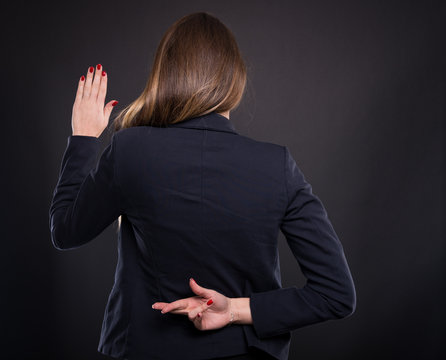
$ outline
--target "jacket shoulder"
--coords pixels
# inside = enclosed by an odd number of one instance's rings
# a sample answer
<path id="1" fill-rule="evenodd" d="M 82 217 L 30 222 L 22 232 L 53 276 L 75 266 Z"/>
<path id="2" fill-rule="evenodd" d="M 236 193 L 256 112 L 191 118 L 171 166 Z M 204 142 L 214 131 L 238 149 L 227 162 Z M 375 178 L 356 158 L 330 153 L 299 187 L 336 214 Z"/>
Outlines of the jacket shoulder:
<path id="1" fill-rule="evenodd" d="M 255 151 L 263 155 L 269 154 L 273 156 L 284 156 L 286 150 L 286 146 L 278 144 L 272 142 L 257 140 L 243 135 L 239 135 L 240 142 L 244 144 L 247 147 L 251 148 L 251 151 Z"/>
<path id="2" fill-rule="evenodd" d="M 145 131 L 147 131 L 147 127 L 145 126 L 135 126 L 133 127 L 121 129 L 113 133 L 112 135 L 115 139 L 120 141 L 131 140 L 138 136 Z"/>
<path id="3" fill-rule="evenodd" d="M 116 140 L 123 141 L 133 141 L 139 136 L 148 132 L 154 132 L 158 131 L 163 128 L 154 127 L 142 126 L 136 126 L 119 130 L 112 135 Z M 237 134 L 237 139 L 238 137 L 240 143 L 266 151 L 280 152 L 284 153 L 285 146 L 278 144 L 270 142 L 258 140 L 252 138 L 244 135 Z"/>

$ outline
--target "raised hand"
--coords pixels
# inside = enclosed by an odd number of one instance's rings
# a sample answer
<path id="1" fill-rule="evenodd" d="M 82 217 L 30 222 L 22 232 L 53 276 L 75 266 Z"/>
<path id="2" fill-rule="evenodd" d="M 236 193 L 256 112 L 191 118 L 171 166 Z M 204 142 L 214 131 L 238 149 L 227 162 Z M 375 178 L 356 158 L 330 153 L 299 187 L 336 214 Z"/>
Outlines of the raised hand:
<path id="1" fill-rule="evenodd" d="M 210 330 L 222 328 L 230 323 L 233 319 L 233 315 L 231 315 L 231 305 L 232 299 L 225 296 L 214 290 L 205 288 L 200 286 L 191 278 L 189 284 L 192 290 L 197 296 L 182 299 L 169 303 L 161 302 L 157 302 L 152 305 L 152 308 L 159 310 L 164 314 L 169 313 L 187 315 L 190 321 L 192 321 L 197 329 L 202 330 Z"/>
<path id="2" fill-rule="evenodd" d="M 118 102 L 115 100 L 109 102 L 104 106 L 107 89 L 107 73 L 101 69 L 102 65 L 98 63 L 93 81 L 93 74 L 94 68 L 90 65 L 86 78 L 83 74 L 79 80 L 78 87 L 72 111 L 72 135 L 78 135 L 99 137 L 107 126 L 112 109 Z"/>

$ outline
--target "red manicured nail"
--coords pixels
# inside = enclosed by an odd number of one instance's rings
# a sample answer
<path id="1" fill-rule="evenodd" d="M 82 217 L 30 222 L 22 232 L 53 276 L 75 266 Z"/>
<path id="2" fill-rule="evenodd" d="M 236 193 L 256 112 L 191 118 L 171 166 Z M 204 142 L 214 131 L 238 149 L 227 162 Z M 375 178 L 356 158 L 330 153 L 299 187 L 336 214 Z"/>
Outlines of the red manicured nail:
<path id="1" fill-rule="evenodd" d="M 119 103 L 117 102 L 119 101 L 115 101 L 110 105 L 114 106 Z"/>
<path id="2" fill-rule="evenodd" d="M 199 312 L 197 315 L 197 317 L 200 317 L 201 316 Z"/>
<path id="3" fill-rule="evenodd" d="M 97 64 L 97 70 L 100 70 L 101 68 L 101 64 Z"/>
<path id="4" fill-rule="evenodd" d="M 94 69 L 91 65 L 89 68 L 89 72 L 92 73 Z"/>
<path id="5" fill-rule="evenodd" d="M 211 305 L 213 302 L 213 301 L 211 298 L 207 303 L 207 305 Z"/>
<path id="6" fill-rule="evenodd" d="M 85 80 L 85 76 L 83 74 L 81 77 L 81 81 L 84 81 Z"/>
<path id="7" fill-rule="evenodd" d="M 104 71 L 102 71 L 102 76 L 105 76 L 106 74 L 106 72 Z"/>

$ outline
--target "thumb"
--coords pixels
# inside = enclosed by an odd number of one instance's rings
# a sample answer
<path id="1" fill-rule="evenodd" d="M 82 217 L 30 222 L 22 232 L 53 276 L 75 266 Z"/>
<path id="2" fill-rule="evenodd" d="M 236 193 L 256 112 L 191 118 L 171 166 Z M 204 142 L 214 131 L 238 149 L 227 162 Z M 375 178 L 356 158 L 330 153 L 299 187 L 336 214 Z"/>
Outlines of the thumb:
<path id="1" fill-rule="evenodd" d="M 118 101 L 114 100 L 112 100 L 105 105 L 104 110 L 104 116 L 107 121 L 108 121 L 111 113 L 115 105 L 118 104 Z"/>
<path id="2" fill-rule="evenodd" d="M 190 278 L 189 283 L 190 286 L 192 290 L 195 294 L 206 298 L 211 297 L 212 297 L 213 293 L 211 289 L 209 289 L 202 287 L 196 283 L 196 281 L 192 278 Z"/>

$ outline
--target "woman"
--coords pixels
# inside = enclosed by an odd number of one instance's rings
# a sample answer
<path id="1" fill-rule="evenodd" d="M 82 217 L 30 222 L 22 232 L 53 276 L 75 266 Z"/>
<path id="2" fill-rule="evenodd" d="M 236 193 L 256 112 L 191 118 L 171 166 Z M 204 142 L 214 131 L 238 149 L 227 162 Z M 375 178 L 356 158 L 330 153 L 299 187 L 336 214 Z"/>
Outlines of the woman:
<path id="1" fill-rule="evenodd" d="M 80 78 L 72 113 L 72 127 L 50 209 L 51 240 L 57 249 L 74 249 L 92 240 L 119 217 L 118 258 L 114 284 L 106 308 L 98 351 L 115 358 L 133 359 L 288 359 L 291 330 L 326 320 L 346 317 L 354 312 L 356 301 L 355 288 L 341 244 L 318 197 L 313 193 L 287 147 L 251 139 L 237 133 L 228 114 L 238 106 L 245 88 L 246 69 L 233 35 L 218 19 L 207 13 L 196 13 L 181 18 L 170 27 L 160 42 L 149 78 L 141 96 L 119 113 L 115 120 L 115 132 L 97 164 L 98 138 L 107 126 L 115 101 L 105 103 L 108 75 L 99 63 Z M 303 288 L 281 286 L 277 239 L 280 228 L 308 281 Z"/>

